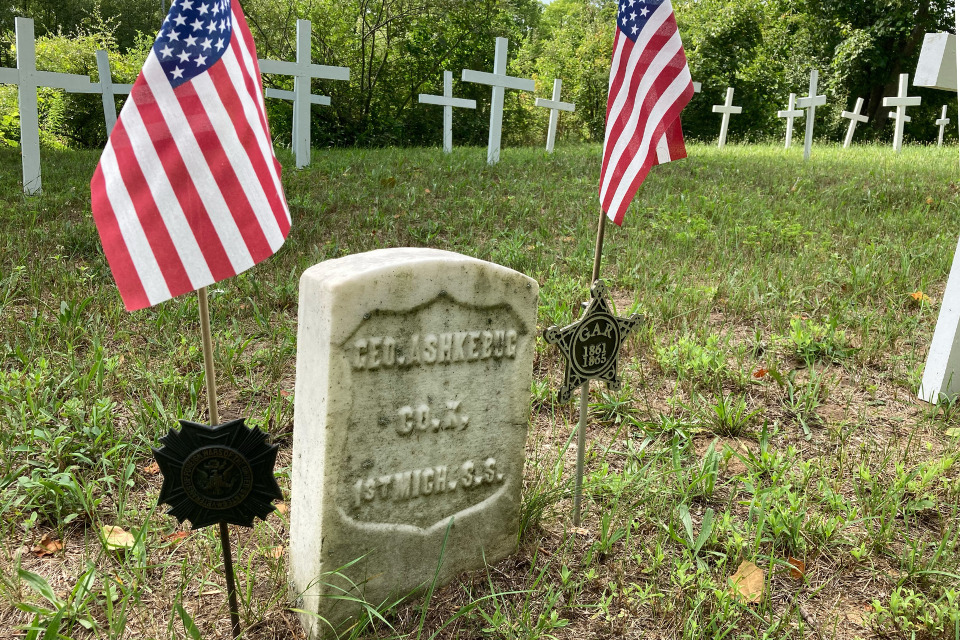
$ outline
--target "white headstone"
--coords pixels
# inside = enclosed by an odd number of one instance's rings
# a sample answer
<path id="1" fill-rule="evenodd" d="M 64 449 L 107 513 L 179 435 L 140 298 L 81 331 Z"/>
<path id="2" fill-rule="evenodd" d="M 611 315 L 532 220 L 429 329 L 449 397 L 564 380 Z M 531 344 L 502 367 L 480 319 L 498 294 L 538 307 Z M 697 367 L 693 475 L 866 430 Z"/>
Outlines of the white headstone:
<path id="1" fill-rule="evenodd" d="M 811 156 L 815 121 L 816 107 L 826 105 L 826 95 L 817 95 L 818 85 L 818 69 L 812 69 L 810 75 L 809 92 L 808 96 L 797 100 L 797 106 L 807 110 L 806 121 L 806 128 L 804 146 L 804 159 L 808 161 Z"/>
<path id="2" fill-rule="evenodd" d="M 796 109 L 796 93 L 789 94 L 788 109 L 786 110 L 778 111 L 778 118 L 786 118 L 787 122 L 786 131 L 785 148 L 790 148 L 792 141 L 794 125 L 794 119 L 804 117 L 805 111 Z"/>
<path id="3" fill-rule="evenodd" d="M 376 605 L 431 584 L 439 569 L 439 585 L 461 572 L 494 563 L 514 552 L 517 542 L 536 327 L 538 282 L 510 269 L 458 254 L 431 249 L 385 249 L 324 262 L 307 270 L 301 277 L 293 451 L 290 547 L 290 583 L 303 623 L 312 639 L 324 632 L 319 615 L 337 625 L 358 612 L 355 604 L 331 596 L 359 596 Z M 355 561 L 338 576 L 330 573 Z"/>
<path id="4" fill-rule="evenodd" d="M 694 92 L 695 94 L 700 93 L 701 93 L 702 89 L 702 83 L 694 81 L 691 83 L 693 84 Z"/>
<path id="5" fill-rule="evenodd" d="M 893 145 L 894 151 L 898 153 L 901 152 L 904 133 L 904 123 L 911 121 L 906 115 L 906 108 L 909 106 L 919 106 L 921 103 L 921 97 L 907 97 L 909 81 L 909 74 L 900 74 L 898 97 L 887 97 L 883 99 L 882 105 L 886 107 L 893 106 L 897 107 L 895 115 L 890 115 L 896 120 Z"/>
<path id="6" fill-rule="evenodd" d="M 546 151 L 551 154 L 554 150 L 555 140 L 558 125 L 559 111 L 575 112 L 575 103 L 560 102 L 562 83 L 562 79 L 555 79 L 553 90 L 552 99 L 548 100 L 539 98 L 535 98 L 535 106 L 550 109 L 551 113 L 549 123 Z"/>
<path id="7" fill-rule="evenodd" d="M 499 36 L 496 41 L 494 72 L 490 73 L 463 69 L 462 74 L 462 81 L 483 84 L 492 86 L 492 92 L 489 135 L 488 142 L 488 164 L 495 164 L 499 162 L 501 145 L 503 110 L 505 89 L 512 89 L 532 92 L 536 90 L 534 80 L 509 76 L 507 74 L 508 40 Z"/>
<path id="8" fill-rule="evenodd" d="M 944 292 L 938 319 L 929 350 L 918 395 L 921 400 L 934 403 L 942 397 L 956 397 L 960 391 L 960 245 L 958 245 Z M 915 86 L 921 86 L 957 92 L 959 83 L 957 75 L 959 51 L 954 34 L 926 34 L 914 82 Z M 956 12 L 957 27 L 960 27 L 960 12 Z"/>
<path id="9" fill-rule="evenodd" d="M 960 245 L 957 246 L 941 304 L 938 319 L 929 350 L 918 395 L 921 400 L 935 404 L 942 396 L 953 397 L 960 393 Z M 915 86 L 927 87 L 956 92 L 958 87 L 956 37 L 952 34 L 926 34 L 914 81 Z M 960 11 L 956 18 L 960 22 Z"/>
<path id="10" fill-rule="evenodd" d="M 30 195 L 40 192 L 42 186 L 40 160 L 39 120 L 37 90 L 40 87 L 56 88 L 79 93 L 95 93 L 99 91 L 98 86 L 92 84 L 88 76 L 40 71 L 36 70 L 36 57 L 34 23 L 32 19 L 17 17 L 15 21 L 16 37 L 17 69 L 0 69 L 0 83 L 18 84 L 18 103 L 20 122 L 23 187 L 25 194 Z"/>
<path id="11" fill-rule="evenodd" d="M 115 96 L 118 94 L 125 95 L 129 94 L 132 88 L 132 84 L 121 84 L 113 83 L 108 51 L 99 50 L 95 53 L 97 62 L 99 81 L 94 84 L 98 87 L 102 97 L 107 132 L 108 136 L 116 124 L 117 116 Z"/>
<path id="12" fill-rule="evenodd" d="M 742 107 L 736 106 L 732 106 L 734 93 L 734 88 L 728 87 L 724 105 L 714 105 L 712 109 L 714 113 L 723 113 L 720 134 L 718 145 L 719 148 L 724 148 L 726 141 L 730 116 L 733 114 L 738 114 L 742 113 Z"/>
<path id="13" fill-rule="evenodd" d="M 444 92 L 442 96 L 423 94 L 419 94 L 419 102 L 423 104 L 443 105 L 443 148 L 445 153 L 452 153 L 452 134 L 453 108 L 459 108 L 476 109 L 476 101 L 470 99 L 454 98 L 452 85 L 453 81 L 452 71 L 444 71 Z"/>
<path id="14" fill-rule="evenodd" d="M 301 168 L 310 165 L 311 147 L 310 114 L 312 104 L 329 105 L 329 97 L 312 95 L 311 86 L 312 79 L 324 79 L 346 81 L 350 79 L 350 68 L 312 64 L 311 22 L 307 20 L 297 20 L 297 45 L 296 62 L 290 62 L 259 59 L 260 73 L 287 75 L 295 77 L 293 93 L 267 89 L 266 96 L 293 100 L 293 126 L 292 149 L 296 156 L 296 167 Z"/>
<path id="15" fill-rule="evenodd" d="M 851 145 L 856 128 L 858 123 L 865 123 L 869 121 L 868 117 L 861 114 L 864 102 L 864 98 L 858 98 L 853 112 L 843 111 L 840 116 L 851 120 L 848 128 L 843 147 L 846 149 Z"/>
<path id="16" fill-rule="evenodd" d="M 942 147 L 944 136 L 946 126 L 950 124 L 950 120 L 947 116 L 948 106 L 943 104 L 941 117 L 934 123 L 939 126 L 938 147 Z"/>
<path id="17" fill-rule="evenodd" d="M 956 35 L 947 33 L 926 33 L 914 79 L 914 86 L 939 89 L 953 92 L 957 92 L 958 83 Z"/>

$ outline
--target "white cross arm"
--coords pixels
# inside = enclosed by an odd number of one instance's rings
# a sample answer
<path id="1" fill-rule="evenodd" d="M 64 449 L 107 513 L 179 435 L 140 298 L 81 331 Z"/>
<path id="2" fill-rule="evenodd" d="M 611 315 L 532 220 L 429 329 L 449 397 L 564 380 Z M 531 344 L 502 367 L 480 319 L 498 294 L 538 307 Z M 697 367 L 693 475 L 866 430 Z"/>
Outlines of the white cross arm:
<path id="1" fill-rule="evenodd" d="M 39 71 L 34 72 L 35 78 L 39 86 L 60 89 L 75 93 L 101 93 L 101 88 L 99 83 L 94 84 L 88 76 L 73 74 Z"/>
<path id="2" fill-rule="evenodd" d="M 19 73 L 17 69 L 9 68 L 0 68 L 0 84 L 19 84 Z"/>
<path id="3" fill-rule="evenodd" d="M 922 98 L 918 97 L 885 97 L 882 102 L 882 106 L 887 107 L 894 106 L 892 107 L 909 106 L 920 106 Z"/>
<path id="4" fill-rule="evenodd" d="M 123 94 L 129 94 L 132 90 L 133 84 L 113 84 L 112 89 L 114 93 Z"/>
<path id="5" fill-rule="evenodd" d="M 427 94 L 419 94 L 419 103 L 461 108 L 476 109 L 476 101 L 471 99 L 453 98 Z"/>
<path id="6" fill-rule="evenodd" d="M 958 92 L 958 84 L 956 46 L 956 36 L 948 33 L 927 33 L 925 37 L 914 79 L 914 86 L 934 88 L 947 91 Z"/>
<path id="7" fill-rule="evenodd" d="M 897 115 L 896 112 L 888 112 L 888 117 L 891 119 L 897 119 Z M 910 123 L 908 122 L 912 122 L 912 118 L 910 116 L 904 115 L 904 121 Z"/>
<path id="8" fill-rule="evenodd" d="M 855 120 L 861 123 L 866 123 L 870 120 L 868 116 L 858 114 L 851 112 L 846 111 L 842 111 L 841 117 L 852 120 Z"/>
<path id="9" fill-rule="evenodd" d="M 531 92 L 535 91 L 535 82 L 531 79 L 521 78 L 498 74 L 464 69 L 462 73 L 462 81 L 493 86 L 501 86 L 505 88 Z"/>
<path id="10" fill-rule="evenodd" d="M 714 113 L 720 113 L 741 114 L 744 107 L 735 106 L 713 105 L 712 109 Z"/>
<path id="11" fill-rule="evenodd" d="M 778 118 L 788 118 L 790 117 L 799 118 L 805 117 L 806 111 L 797 109 L 799 110 L 786 110 L 778 111 Z"/>
<path id="12" fill-rule="evenodd" d="M 539 98 L 535 98 L 535 107 L 543 107 L 549 109 L 555 109 L 567 112 L 575 112 L 575 103 L 569 103 Z"/>
<path id="13" fill-rule="evenodd" d="M 820 95 L 818 96 L 811 96 L 798 98 L 796 102 L 796 106 L 804 109 L 812 107 L 825 106 L 826 104 L 826 95 Z"/>
<path id="14" fill-rule="evenodd" d="M 296 94 L 292 91 L 284 90 L 273 88 L 267 88 L 265 92 L 267 98 L 284 99 L 282 100 L 294 101 L 296 98 Z M 310 103 L 325 106 L 331 106 L 331 98 L 327 96 L 312 94 L 309 97 Z"/>
<path id="15" fill-rule="evenodd" d="M 315 64 L 303 65 L 293 62 L 269 60 L 260 59 L 259 64 L 261 73 L 275 74 L 295 76 L 300 75 L 308 75 L 313 78 L 346 81 L 350 81 L 350 68 Z"/>

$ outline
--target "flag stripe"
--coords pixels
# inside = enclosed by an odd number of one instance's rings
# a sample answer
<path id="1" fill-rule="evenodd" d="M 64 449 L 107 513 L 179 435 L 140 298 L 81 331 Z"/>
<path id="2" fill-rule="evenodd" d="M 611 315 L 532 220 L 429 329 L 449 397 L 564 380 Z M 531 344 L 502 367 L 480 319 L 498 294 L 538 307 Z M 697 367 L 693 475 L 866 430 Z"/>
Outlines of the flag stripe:
<path id="1" fill-rule="evenodd" d="M 635 144 L 635 138 L 618 135 L 614 138 L 614 142 L 607 147 L 608 168 L 612 165 L 615 173 L 628 149 L 633 153 L 646 157 L 646 149 L 645 144 L 649 144 L 649 126 L 656 126 L 658 122 L 654 110 L 664 96 L 663 92 L 670 86 L 676 76 L 671 74 L 670 61 L 681 51 L 679 34 L 675 34 L 657 53 L 649 62 L 649 66 L 641 72 L 633 75 L 629 93 L 638 96 L 643 96 L 643 100 L 633 100 L 631 112 L 622 112 L 622 117 L 614 121 L 615 130 L 622 130 L 626 128 L 623 123 L 629 123 L 642 138 L 639 148 L 632 148 Z M 603 188 L 602 193 L 606 192 L 610 185 L 609 181 Z"/>
<path id="2" fill-rule="evenodd" d="M 629 0 L 620 0 L 609 84 L 607 116 L 599 193 L 602 210 L 617 224 L 621 224 L 630 202 L 653 165 L 686 157 L 678 116 L 693 95 L 691 79 L 670 0 L 654 0 L 639 4 Z"/>
<path id="3" fill-rule="evenodd" d="M 291 221 L 270 136 L 255 46 L 237 0 L 207 0 L 203 3 L 174 2 L 106 146 L 91 184 L 91 204 L 105 250 L 127 310 L 136 310 L 238 274 L 273 254 L 281 247 L 290 230 Z"/>
<path id="4" fill-rule="evenodd" d="M 168 150 L 182 161 L 186 170 L 183 179 L 192 181 L 202 206 L 209 215 L 221 242 L 229 257 L 235 274 L 245 270 L 255 263 L 241 230 L 240 224 L 231 211 L 213 174 L 212 169 L 187 118 L 187 111 L 174 94 L 161 68 L 149 60 L 142 71 L 155 100 L 156 114 L 167 130 L 174 146 Z M 178 94 L 190 86 L 186 84 L 178 87 Z M 219 172 L 221 165 L 214 165 Z M 203 142 L 209 142 L 209 138 L 205 137 Z"/>
<path id="5" fill-rule="evenodd" d="M 164 169 L 165 176 L 147 174 L 152 182 L 165 181 L 175 186 L 175 198 L 171 200 L 160 200 L 159 206 L 172 209 L 178 207 L 183 211 L 194 232 L 195 239 L 202 248 L 213 278 L 229 277 L 238 272 L 237 264 L 245 257 L 236 255 L 239 250 L 243 250 L 242 240 L 237 233 L 227 239 L 231 244 L 222 243 L 221 239 L 225 234 L 221 233 L 199 193 L 190 171 L 179 152 L 169 146 L 173 136 L 148 86 L 145 82 L 132 109 L 137 109 L 150 136 L 145 142 L 153 143 L 156 139 L 166 141 L 165 145 L 154 150 Z M 232 219 L 228 226 L 233 224 Z"/>
<path id="6" fill-rule="evenodd" d="M 608 179 L 603 186 L 602 199 L 609 203 L 611 187 L 616 187 L 625 172 L 630 171 L 629 167 L 634 164 L 635 158 L 645 159 L 652 140 L 658 139 L 666 130 L 664 118 L 667 107 L 677 99 L 676 90 L 677 81 L 684 82 L 682 75 L 671 77 L 668 71 L 664 71 L 655 76 L 649 75 L 645 77 L 654 79 L 651 87 L 641 86 L 637 94 L 646 96 L 643 102 L 637 101 L 629 118 L 638 124 L 633 138 L 618 137 L 607 171 Z M 678 51 L 676 57 L 683 57 L 682 51 Z M 662 52 L 670 51 L 666 47 Z"/>
<path id="7" fill-rule="evenodd" d="M 662 5 L 655 10 L 652 18 L 647 24 L 637 41 L 633 44 L 619 29 L 616 35 L 616 45 L 618 52 L 618 58 L 612 69 L 616 70 L 611 75 L 609 94 L 613 99 L 608 102 L 608 120 L 618 121 L 622 110 L 634 93 L 621 91 L 623 84 L 628 77 L 633 81 L 637 66 L 651 50 L 655 52 L 661 44 L 669 39 L 670 33 L 661 33 L 661 27 L 670 13 L 669 5 Z M 623 52 L 629 48 L 627 63 L 622 60 Z"/>
<path id="8" fill-rule="evenodd" d="M 161 300 L 170 294 L 155 256 L 136 218 L 132 216 L 116 216 L 116 222 L 122 242 L 126 246 L 134 269 L 133 273 L 138 277 L 148 300 L 152 304 L 157 300 Z M 136 211 L 126 187 L 119 174 L 119 164 L 112 145 L 104 149 L 99 166 L 102 170 L 104 182 L 112 187 L 109 192 L 109 206 L 114 211 Z"/>
<path id="9" fill-rule="evenodd" d="M 167 290 L 172 293 L 191 290 L 191 283 L 161 212 L 158 208 L 140 166 L 137 162 L 118 163 L 114 169 L 112 162 L 108 162 L 107 166 L 111 172 L 115 169 L 119 173 L 119 178 L 135 205 L 136 216 L 131 216 L 127 220 L 132 229 L 139 222 L 140 231 L 149 244 L 154 255 L 165 256 L 164 260 L 157 261 L 157 265 Z M 126 133 L 125 120 L 115 125 L 116 133 L 111 134 L 115 149 L 132 147 Z"/>
<path id="10" fill-rule="evenodd" d="M 218 172 L 206 171 L 212 182 L 208 186 L 200 188 L 201 197 L 208 192 L 222 202 L 226 212 L 232 217 L 254 264 L 261 261 L 272 254 L 263 229 L 259 227 L 257 219 L 243 193 L 240 181 L 230 162 L 229 158 L 197 93 L 197 79 L 178 88 L 177 106 L 182 109 L 192 135 L 189 139 L 202 155 L 203 161 L 196 164 L 203 167 L 218 167 Z M 189 165 L 191 158 L 185 157 Z M 200 157 L 191 160 L 199 161 Z"/>
<path id="11" fill-rule="evenodd" d="M 220 80 L 219 84 L 222 88 L 219 95 L 234 129 L 239 135 L 240 148 L 234 157 L 235 162 L 239 160 L 241 177 L 249 200 L 255 203 L 261 224 L 268 231 L 267 238 L 274 253 L 281 246 L 290 227 L 289 216 L 282 198 L 282 187 L 271 162 L 272 150 L 261 128 L 250 124 L 258 114 L 249 94 L 238 93 L 235 87 L 244 85 L 234 83 L 235 77 L 233 70 L 239 70 L 232 55 L 230 61 L 224 60 L 224 65 L 211 69 L 211 78 Z M 263 184 L 273 184 L 276 189 L 266 190 L 257 187 Z M 201 97 L 206 93 L 205 87 L 200 93 Z M 256 179 L 248 181 L 252 173 Z M 249 155 L 243 153 L 244 148 Z"/>
<path id="12" fill-rule="evenodd" d="M 106 195 L 107 191 L 101 164 L 97 168 L 91 181 L 92 193 L 95 194 L 92 199 L 94 219 L 102 239 L 103 248 L 125 306 L 128 311 L 146 307 L 151 304 L 140 279 L 128 276 L 137 272 L 120 229 L 115 213 Z"/>
<path id="13" fill-rule="evenodd" d="M 618 211 L 621 223 L 629 202 L 653 165 L 653 160 L 656 154 L 656 149 L 650 146 L 650 135 L 666 135 L 665 122 L 676 122 L 679 118 L 679 114 L 683 107 L 675 99 L 671 102 L 662 99 L 651 113 L 653 117 L 658 118 L 659 124 L 655 130 L 647 130 L 645 139 L 641 141 L 640 148 L 646 150 L 643 156 L 639 154 L 633 157 L 628 167 L 624 170 L 623 174 L 628 176 L 634 174 L 638 176 L 628 185 L 621 181 L 613 195 L 610 202 L 610 210 Z M 663 95 L 668 98 L 678 98 L 690 84 L 689 80 L 679 76 Z"/>
<path id="14" fill-rule="evenodd" d="M 647 113 L 642 107 L 651 105 L 661 94 L 662 89 L 669 85 L 672 78 L 664 82 L 660 77 L 667 67 L 669 59 L 680 49 L 679 35 L 675 33 L 676 39 L 666 37 L 650 40 L 655 56 L 634 47 L 626 65 L 629 71 L 630 83 L 618 93 L 617 100 L 623 99 L 623 105 L 612 105 L 608 119 L 608 129 L 610 136 L 605 146 L 605 161 L 609 162 L 614 155 L 612 165 L 616 165 L 618 156 L 630 145 L 632 139 L 621 135 L 624 130 L 630 129 L 642 132 L 648 120 Z M 644 116 L 642 120 L 637 119 L 640 114 Z M 631 99 L 638 95 L 641 99 Z M 627 38 L 622 39 L 629 42 Z"/>
<path id="15" fill-rule="evenodd" d="M 222 110 L 228 117 L 209 119 L 204 116 L 193 119 L 203 127 L 202 120 L 208 120 L 212 129 L 206 135 L 216 135 L 216 144 L 209 147 L 221 150 L 223 160 L 232 168 L 232 172 L 224 172 L 227 177 L 235 176 L 235 187 L 226 187 L 225 194 L 236 199 L 236 205 L 256 219 L 248 221 L 252 233 L 266 242 L 264 258 L 253 257 L 257 262 L 271 255 L 283 244 L 284 238 L 265 194 L 258 187 L 268 175 L 260 176 L 254 166 L 249 152 L 256 152 L 258 146 L 249 126 L 243 117 L 242 105 L 221 64 L 199 77 L 191 84 L 203 114 L 212 113 Z M 220 80 L 220 90 L 212 83 L 222 74 L 227 81 Z"/>
<path id="16" fill-rule="evenodd" d="M 211 269 L 224 273 L 229 273 L 229 264 L 221 246 L 213 247 L 208 243 L 199 246 L 196 237 L 203 237 L 205 229 L 200 225 L 205 221 L 209 230 L 208 220 L 202 216 L 185 216 L 173 187 L 152 143 L 139 111 L 135 106 L 127 111 L 125 118 L 121 121 L 130 152 L 137 161 L 129 164 L 139 165 L 148 189 L 137 198 L 150 198 L 150 204 L 156 208 L 157 215 L 161 216 L 166 227 L 172 237 L 176 238 L 177 253 L 186 271 L 191 283 L 209 281 L 212 276 Z M 115 146 L 121 142 L 110 139 Z"/>

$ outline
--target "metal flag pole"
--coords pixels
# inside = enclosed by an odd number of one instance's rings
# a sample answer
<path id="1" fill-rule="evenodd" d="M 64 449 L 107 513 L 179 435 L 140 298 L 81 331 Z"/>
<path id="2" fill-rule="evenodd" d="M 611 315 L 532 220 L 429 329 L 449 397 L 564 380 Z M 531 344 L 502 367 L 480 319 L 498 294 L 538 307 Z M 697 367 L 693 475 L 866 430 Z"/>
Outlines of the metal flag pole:
<path id="1" fill-rule="evenodd" d="M 217 405 L 217 393 L 209 312 L 207 287 L 203 287 L 198 290 L 199 310 L 205 371 L 205 379 L 208 402 L 209 418 L 212 427 L 220 424 Z M 223 557 L 231 621 L 234 638 L 239 638 L 241 632 L 230 537 L 227 523 L 222 521 L 218 524 Z"/>
<path id="2" fill-rule="evenodd" d="M 581 517 L 582 485 L 583 480 L 587 417 L 589 409 L 589 391 L 590 381 L 588 378 L 581 387 L 580 410 L 578 432 L 578 441 L 577 460 L 574 495 L 574 506 L 573 523 L 575 527 L 580 527 Z M 591 288 L 599 278 L 606 222 L 607 218 L 606 214 L 601 210 L 598 228 L 592 276 L 590 283 Z"/>

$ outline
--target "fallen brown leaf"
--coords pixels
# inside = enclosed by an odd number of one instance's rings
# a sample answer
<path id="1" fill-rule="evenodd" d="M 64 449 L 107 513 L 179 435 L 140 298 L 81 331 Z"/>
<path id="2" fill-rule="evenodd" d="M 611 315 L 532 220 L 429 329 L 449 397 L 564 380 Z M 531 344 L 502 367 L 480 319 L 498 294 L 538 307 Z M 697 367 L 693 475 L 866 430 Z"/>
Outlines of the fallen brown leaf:
<path id="1" fill-rule="evenodd" d="M 730 592 L 742 601 L 748 603 L 757 603 L 762 599 L 764 587 L 764 574 L 762 570 L 753 563 L 748 561 L 743 561 L 739 566 L 736 572 L 729 578 L 731 585 Z"/>
<path id="2" fill-rule="evenodd" d="M 264 551 L 264 555 L 269 558 L 278 559 L 282 557 L 285 550 L 283 545 L 279 545 L 277 546 L 268 548 Z"/>
<path id="3" fill-rule="evenodd" d="M 150 475 L 155 475 L 160 472 L 160 468 L 158 463 L 155 461 L 148 465 L 143 468 L 143 472 Z"/>
<path id="4" fill-rule="evenodd" d="M 36 557 L 41 558 L 45 556 L 52 555 L 63 550 L 64 546 L 63 542 L 54 538 L 53 533 L 45 533 L 42 537 L 37 545 L 31 548 L 31 551 Z"/>
<path id="5" fill-rule="evenodd" d="M 161 540 L 167 542 L 180 542 L 189 536 L 189 532 L 182 530 L 178 530 L 166 535 L 162 536 Z"/>
<path id="6" fill-rule="evenodd" d="M 281 502 L 274 505 L 278 514 L 285 515 L 289 513 L 290 508 L 288 504 L 284 502 Z"/>
<path id="7" fill-rule="evenodd" d="M 788 560 L 788 562 L 791 566 L 790 574 L 793 579 L 798 580 L 802 580 L 805 575 L 805 564 L 803 561 L 791 556 Z"/>
<path id="8" fill-rule="evenodd" d="M 135 543 L 135 536 L 131 533 L 118 526 L 104 525 L 102 529 L 107 550 L 124 551 L 132 548 Z"/>

